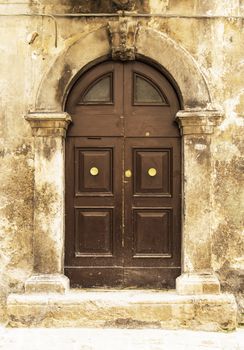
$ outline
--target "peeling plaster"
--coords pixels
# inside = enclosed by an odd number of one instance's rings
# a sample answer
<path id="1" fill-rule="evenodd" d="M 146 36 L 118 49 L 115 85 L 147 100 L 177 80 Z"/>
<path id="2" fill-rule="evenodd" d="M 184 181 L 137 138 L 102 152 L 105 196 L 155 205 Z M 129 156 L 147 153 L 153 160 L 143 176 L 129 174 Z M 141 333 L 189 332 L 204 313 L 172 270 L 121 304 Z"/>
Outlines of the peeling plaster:
<path id="1" fill-rule="evenodd" d="M 241 90 L 241 91 L 237 93 L 235 97 L 230 99 L 226 100 L 223 105 L 224 107 L 226 117 L 222 124 L 221 123 L 220 130 L 222 131 L 226 130 L 230 125 L 234 125 L 238 127 L 244 127 L 244 110 L 242 116 L 239 116 L 237 112 L 236 113 L 236 108 L 240 103 L 240 99 L 244 94 L 244 89 Z"/>

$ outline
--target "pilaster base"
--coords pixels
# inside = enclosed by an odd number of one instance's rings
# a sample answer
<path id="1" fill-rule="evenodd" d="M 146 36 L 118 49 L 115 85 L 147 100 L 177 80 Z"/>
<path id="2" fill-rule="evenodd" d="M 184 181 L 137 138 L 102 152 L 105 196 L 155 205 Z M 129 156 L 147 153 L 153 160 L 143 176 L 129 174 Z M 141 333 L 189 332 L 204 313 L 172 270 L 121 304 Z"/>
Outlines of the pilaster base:
<path id="1" fill-rule="evenodd" d="M 220 284 L 218 279 L 214 274 L 206 273 L 184 273 L 176 279 L 176 289 L 178 294 L 183 295 L 187 295 L 208 294 L 219 294 L 220 292 Z"/>
<path id="2" fill-rule="evenodd" d="M 61 274 L 36 274 L 27 279 L 25 283 L 25 292 L 28 293 L 57 293 L 64 294 L 68 291 L 70 286 L 69 279 L 65 276 Z"/>

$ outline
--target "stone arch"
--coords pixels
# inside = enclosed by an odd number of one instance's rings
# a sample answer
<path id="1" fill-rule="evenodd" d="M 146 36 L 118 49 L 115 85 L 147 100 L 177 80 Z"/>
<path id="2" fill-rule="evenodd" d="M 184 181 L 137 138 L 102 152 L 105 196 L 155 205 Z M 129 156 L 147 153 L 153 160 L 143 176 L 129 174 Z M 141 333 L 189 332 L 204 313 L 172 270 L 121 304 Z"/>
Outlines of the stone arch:
<path id="1" fill-rule="evenodd" d="M 182 105 L 183 109 L 190 108 L 207 108 L 211 102 L 209 91 L 204 77 L 192 56 L 183 48 L 166 35 L 153 29 L 141 26 L 138 31 L 135 44 L 137 55 L 154 61 L 171 75 L 178 86 L 182 99 Z M 104 26 L 81 37 L 61 53 L 44 77 L 40 85 L 35 105 L 35 111 L 43 111 L 58 112 L 63 111 L 63 105 L 68 88 L 76 75 L 86 66 L 93 61 L 110 55 L 110 42 L 107 27 Z"/>

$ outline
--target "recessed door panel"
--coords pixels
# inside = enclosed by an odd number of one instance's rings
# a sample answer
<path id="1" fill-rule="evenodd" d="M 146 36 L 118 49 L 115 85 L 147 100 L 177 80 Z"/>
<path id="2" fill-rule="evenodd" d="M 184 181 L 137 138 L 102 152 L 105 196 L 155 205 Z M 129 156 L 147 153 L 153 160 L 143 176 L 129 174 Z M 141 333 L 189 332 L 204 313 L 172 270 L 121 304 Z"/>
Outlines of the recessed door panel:
<path id="1" fill-rule="evenodd" d="M 146 208 L 142 209 L 138 209 L 134 210 L 134 225 L 133 229 L 134 245 L 134 253 L 133 258 L 143 257 L 146 258 L 157 258 L 166 257 L 170 258 L 172 255 L 171 249 L 172 227 L 172 209 L 158 208 Z"/>
<path id="2" fill-rule="evenodd" d="M 113 255 L 113 236 L 114 232 L 113 217 L 113 209 L 97 208 L 76 208 L 75 211 L 76 220 L 75 227 L 75 253 L 76 257 L 89 256 L 93 256 L 97 257 L 105 255 Z"/>
<path id="3" fill-rule="evenodd" d="M 103 193 L 108 195 L 112 195 L 113 189 L 112 173 L 113 169 L 113 149 L 105 149 L 97 148 L 99 149 L 91 148 L 93 149 L 86 148 L 82 149 L 78 148 L 76 151 L 76 165 L 75 169 L 76 173 L 76 195 L 92 195 L 95 193 Z"/>
<path id="4" fill-rule="evenodd" d="M 171 176 L 171 164 L 172 150 L 168 148 L 168 149 L 159 149 L 134 149 L 134 194 L 139 195 L 152 195 L 171 196 L 172 179 Z"/>

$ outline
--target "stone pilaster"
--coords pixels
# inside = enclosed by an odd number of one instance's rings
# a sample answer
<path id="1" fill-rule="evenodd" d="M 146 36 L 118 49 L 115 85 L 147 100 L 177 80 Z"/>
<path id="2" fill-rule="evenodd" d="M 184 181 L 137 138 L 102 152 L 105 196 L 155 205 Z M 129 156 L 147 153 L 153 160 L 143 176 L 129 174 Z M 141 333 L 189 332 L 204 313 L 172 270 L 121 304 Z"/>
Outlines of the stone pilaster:
<path id="1" fill-rule="evenodd" d="M 25 119 L 30 123 L 35 141 L 35 154 L 34 158 L 35 164 L 34 187 L 34 235 L 33 240 L 34 264 L 35 278 L 31 277 L 30 281 L 26 281 L 26 286 L 32 285 L 34 280 L 36 285 L 35 289 L 42 288 L 43 280 L 46 285 L 49 278 L 51 287 L 56 283 L 58 289 L 59 281 L 62 285 L 64 278 L 63 273 L 64 239 L 64 141 L 67 128 L 72 118 L 66 113 L 60 113 L 29 113 Z M 38 281 L 38 274 L 40 277 Z"/>
<path id="2" fill-rule="evenodd" d="M 213 273 L 211 263 L 211 176 L 212 172 L 211 149 L 211 140 L 214 128 L 221 119 L 222 115 L 219 111 L 194 110 L 178 111 L 176 118 L 181 130 L 183 145 L 183 222 L 182 231 L 183 229 L 182 239 L 182 275 L 176 279 L 176 287 L 179 294 L 220 293 L 220 285 L 218 279 Z"/>

